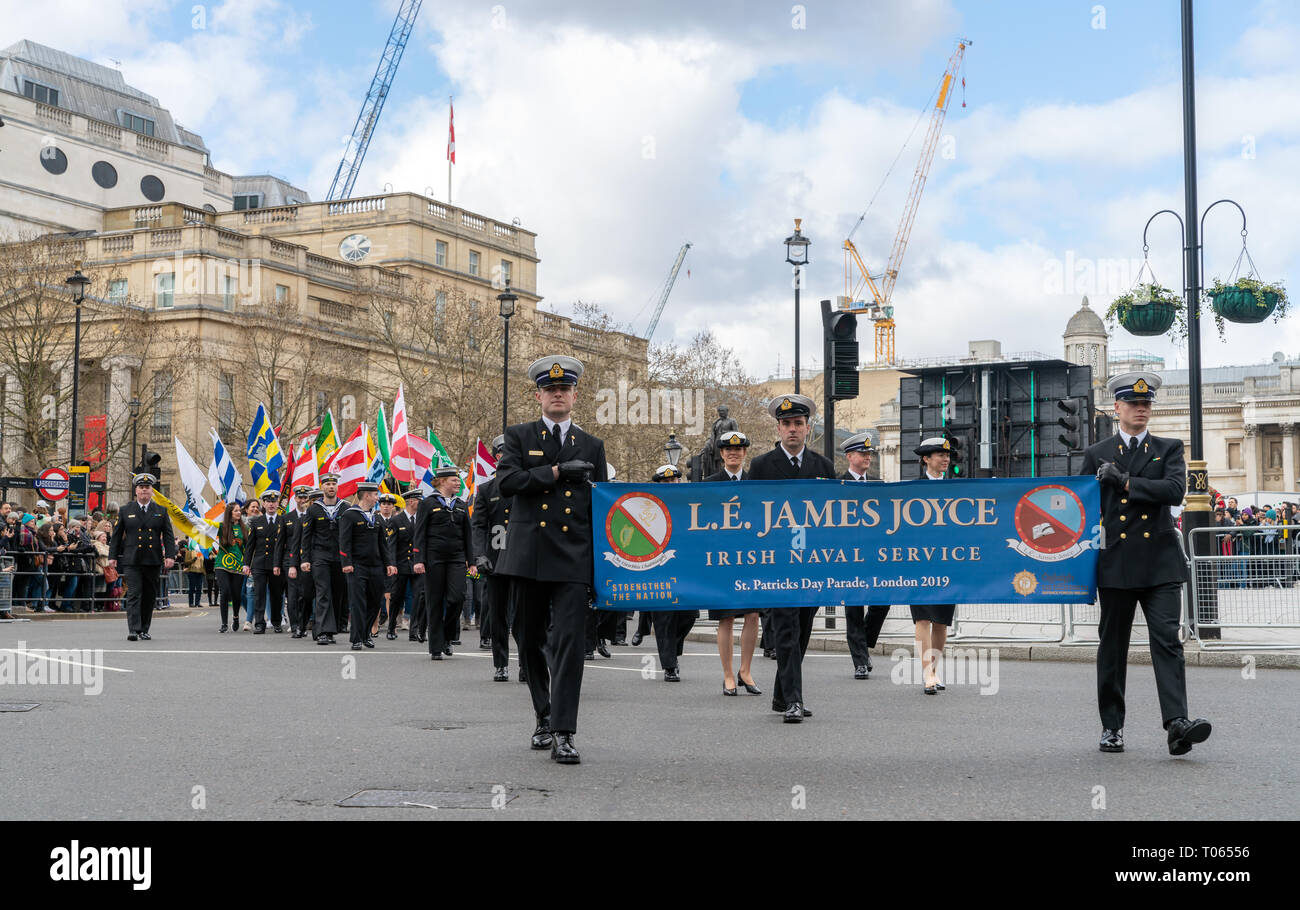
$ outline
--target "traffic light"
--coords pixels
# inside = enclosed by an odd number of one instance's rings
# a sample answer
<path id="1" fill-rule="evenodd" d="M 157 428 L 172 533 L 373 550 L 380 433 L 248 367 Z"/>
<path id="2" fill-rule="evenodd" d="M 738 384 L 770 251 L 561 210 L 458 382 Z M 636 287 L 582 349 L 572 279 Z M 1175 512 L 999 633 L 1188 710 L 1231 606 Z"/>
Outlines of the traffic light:
<path id="1" fill-rule="evenodd" d="M 824 317 L 824 325 L 826 348 L 829 355 L 827 368 L 831 400 L 846 400 L 856 398 L 859 393 L 859 345 L 856 338 L 857 316 L 847 312 L 836 312 Z"/>
<path id="2" fill-rule="evenodd" d="M 1057 409 L 1062 412 L 1056 422 L 1064 430 L 1055 437 L 1069 451 L 1077 451 L 1083 448 L 1083 442 L 1086 437 L 1085 423 L 1086 419 L 1086 402 L 1079 399 L 1061 399 L 1056 402 Z"/>
<path id="3" fill-rule="evenodd" d="M 141 460 L 136 469 L 136 473 L 148 473 L 153 475 L 156 480 L 161 480 L 161 472 L 160 467 L 161 457 L 160 453 L 149 450 L 147 444 L 142 444 L 141 449 Z"/>
<path id="4" fill-rule="evenodd" d="M 953 478 L 964 478 L 968 476 L 960 439 L 954 435 L 945 432 L 944 437 L 950 443 L 950 461 L 948 475 Z"/>

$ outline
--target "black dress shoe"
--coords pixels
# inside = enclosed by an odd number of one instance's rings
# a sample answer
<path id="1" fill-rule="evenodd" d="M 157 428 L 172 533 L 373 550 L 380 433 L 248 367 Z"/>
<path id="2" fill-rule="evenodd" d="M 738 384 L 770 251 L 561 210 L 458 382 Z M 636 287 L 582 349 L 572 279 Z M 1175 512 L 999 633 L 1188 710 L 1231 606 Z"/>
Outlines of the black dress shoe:
<path id="1" fill-rule="evenodd" d="M 358 642 L 353 642 L 351 645 L 351 650 L 356 651 L 362 650 L 362 643 Z"/>
<path id="2" fill-rule="evenodd" d="M 663 676 L 665 682 L 677 682 L 681 681 L 679 670 L 679 668 L 665 668 Z"/>
<path id="3" fill-rule="evenodd" d="M 723 692 L 724 696 L 738 696 L 737 688 L 734 686 L 729 688 L 725 686 L 725 682 L 724 681 Z"/>
<path id="4" fill-rule="evenodd" d="M 607 659 L 611 659 L 611 654 L 603 642 L 597 645 L 597 652 L 603 657 Z"/>
<path id="5" fill-rule="evenodd" d="M 413 643 L 417 643 L 421 640 L 416 636 L 412 635 L 408 635 L 408 642 Z"/>
<path id="6" fill-rule="evenodd" d="M 373 638 L 366 638 L 362 643 L 366 648 L 371 649 L 375 649 L 375 644 Z"/>
<path id="7" fill-rule="evenodd" d="M 584 661 L 590 661 L 595 659 L 595 655 L 594 651 L 589 650 L 584 653 Z"/>
<path id="8" fill-rule="evenodd" d="M 481 640 L 480 642 L 479 649 L 483 651 L 490 651 L 492 648 L 491 642 L 488 640 Z"/>
<path id="9" fill-rule="evenodd" d="M 462 644 L 461 640 L 458 638 L 450 641 L 449 643 L 450 645 L 459 646 Z"/>
<path id="10" fill-rule="evenodd" d="M 804 712 L 800 703 L 796 702 L 788 705 L 787 709 L 783 712 L 783 723 L 801 723 L 804 717 Z"/>
<path id="11" fill-rule="evenodd" d="M 221 633 L 226 633 L 228 630 L 228 625 L 224 623 L 220 626 L 219 631 Z"/>
<path id="12" fill-rule="evenodd" d="M 418 638 L 419 643 L 427 643 L 427 637 L 425 634 L 421 634 Z"/>
<path id="13" fill-rule="evenodd" d="M 784 702 L 779 702 L 774 699 L 772 702 L 772 710 L 777 713 L 785 713 L 790 706 Z M 803 718 L 813 716 L 813 712 L 804 706 L 800 705 Z"/>
<path id="14" fill-rule="evenodd" d="M 865 680 L 869 678 L 869 669 L 864 665 L 859 665 L 855 667 L 854 678 L 858 680 Z"/>
<path id="15" fill-rule="evenodd" d="M 151 635 L 147 632 L 140 632 L 140 640 L 151 640 Z"/>
<path id="16" fill-rule="evenodd" d="M 126 640 L 133 642 L 138 640 L 138 635 L 135 633 L 129 633 Z"/>
<path id="17" fill-rule="evenodd" d="M 638 646 L 642 643 L 643 639 L 642 635 L 639 631 L 634 633 L 631 639 L 631 644 L 633 647 Z"/>
<path id="18" fill-rule="evenodd" d="M 1104 728 L 1103 732 L 1099 745 L 1099 750 L 1103 752 L 1118 753 L 1124 751 L 1124 747 L 1122 733 L 1122 729 L 1116 729 Z"/>
<path id="19" fill-rule="evenodd" d="M 539 722 L 532 736 L 530 748 L 534 750 L 544 750 L 552 747 L 554 738 L 547 721 L 544 720 Z"/>
<path id="20" fill-rule="evenodd" d="M 866 656 L 866 668 L 869 674 L 874 669 L 869 653 Z"/>
<path id="21" fill-rule="evenodd" d="M 275 625 L 272 627 L 274 633 L 279 634 L 283 633 L 284 629 L 281 625 Z"/>
<path id="22" fill-rule="evenodd" d="M 924 686 L 924 694 L 928 695 L 932 695 L 937 694 L 937 689 L 933 686 Z"/>
<path id="23" fill-rule="evenodd" d="M 386 634 L 386 638 L 391 641 L 397 639 L 397 635 L 391 631 Z"/>
<path id="24" fill-rule="evenodd" d="M 518 682 L 522 684 L 526 684 L 528 680 L 526 672 L 521 666 L 518 673 Z"/>
<path id="25" fill-rule="evenodd" d="M 553 734 L 551 757 L 553 761 L 563 764 L 580 764 L 580 756 L 573 743 L 573 734 L 569 733 Z"/>
<path id="26" fill-rule="evenodd" d="M 435 652 L 430 655 L 431 659 L 435 661 L 439 661 L 443 660 L 443 654 L 440 652 Z"/>
<path id="27" fill-rule="evenodd" d="M 443 649 L 442 653 L 448 657 L 453 656 L 453 652 L 450 646 L 448 646 Z"/>
<path id="28" fill-rule="evenodd" d="M 493 681 L 498 681 L 509 682 L 508 670 L 504 667 L 499 667 L 495 669 Z"/>
<path id="29" fill-rule="evenodd" d="M 624 638 L 615 638 L 610 644 L 614 646 L 624 647 L 628 645 L 628 641 Z"/>
<path id="30" fill-rule="evenodd" d="M 260 626 L 254 628 L 254 634 L 260 635 L 265 634 L 266 630 L 264 626 Z"/>
<path id="31" fill-rule="evenodd" d="M 1211 734 L 1211 723 L 1202 717 L 1190 721 L 1186 717 L 1173 719 L 1168 726 L 1168 745 L 1170 754 L 1175 756 L 1185 754 L 1191 750 L 1193 744 L 1204 742 Z"/>
<path id="32" fill-rule="evenodd" d="M 776 659 L 776 654 L 774 649 L 764 649 L 763 654 L 764 658 L 771 659 Z"/>
<path id="33" fill-rule="evenodd" d="M 326 646 L 331 644 L 334 642 L 327 636 L 322 635 L 316 639 L 316 644 L 320 646 Z"/>

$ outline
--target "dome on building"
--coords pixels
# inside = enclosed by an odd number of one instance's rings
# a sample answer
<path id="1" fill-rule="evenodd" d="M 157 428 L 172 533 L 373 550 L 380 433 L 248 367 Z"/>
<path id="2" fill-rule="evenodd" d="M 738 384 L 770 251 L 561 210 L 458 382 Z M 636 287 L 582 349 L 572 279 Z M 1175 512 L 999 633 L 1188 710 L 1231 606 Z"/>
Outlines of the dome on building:
<path id="1" fill-rule="evenodd" d="M 1074 335 L 1092 335 L 1107 336 L 1108 332 L 1102 318 L 1089 307 L 1088 297 L 1084 296 L 1081 307 L 1069 320 L 1064 334 L 1067 338 Z"/>

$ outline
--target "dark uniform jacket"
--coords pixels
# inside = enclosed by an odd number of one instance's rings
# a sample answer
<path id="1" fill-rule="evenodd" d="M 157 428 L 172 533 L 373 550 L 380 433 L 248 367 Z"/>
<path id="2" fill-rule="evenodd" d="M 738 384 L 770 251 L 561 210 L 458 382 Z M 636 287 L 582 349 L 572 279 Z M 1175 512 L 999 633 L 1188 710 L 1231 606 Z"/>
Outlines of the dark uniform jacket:
<path id="1" fill-rule="evenodd" d="M 723 470 L 705 477 L 702 482 L 730 482 L 731 479 L 725 468 Z M 745 480 L 750 479 L 750 475 L 748 471 L 742 469 L 740 479 Z"/>
<path id="2" fill-rule="evenodd" d="M 1186 472 L 1182 440 L 1156 437 L 1149 433 L 1132 455 L 1127 454 L 1121 435 L 1117 434 L 1093 445 L 1085 451 L 1080 474 L 1095 474 L 1102 463 L 1111 462 L 1130 475 L 1128 492 L 1102 484 L 1101 500 L 1104 547 L 1099 554 L 1097 581 L 1098 587 L 1141 589 L 1165 583 L 1186 581 L 1186 570 L 1176 526 L 1168 507 L 1182 504 L 1185 492 Z"/>
<path id="3" fill-rule="evenodd" d="M 783 447 L 778 444 L 775 448 L 756 457 L 751 461 L 748 479 L 763 480 L 813 479 L 817 478 L 834 479 L 834 464 L 824 456 L 805 446 L 797 473 Z"/>
<path id="4" fill-rule="evenodd" d="M 270 572 L 280 564 L 277 555 L 281 548 L 280 540 L 285 530 L 284 516 L 277 516 L 273 527 L 267 515 L 260 515 L 249 522 L 249 537 L 245 549 L 245 563 L 251 571 L 262 572 Z"/>
<path id="5" fill-rule="evenodd" d="M 497 476 L 481 484 L 476 491 L 471 522 L 473 557 L 486 556 L 493 571 L 506 545 L 507 529 L 512 498 L 501 495 Z"/>
<path id="6" fill-rule="evenodd" d="M 349 503 L 343 500 L 338 500 L 335 516 L 332 520 L 321 501 L 311 503 L 307 511 L 306 521 L 299 547 L 302 562 L 319 563 L 340 563 L 338 522 Z"/>
<path id="7" fill-rule="evenodd" d="M 414 564 L 425 564 L 445 562 L 469 562 L 472 545 L 467 508 L 460 499 L 453 499 L 452 509 L 445 507 L 436 493 L 422 499 L 417 509 L 413 534 L 412 559 Z"/>
<path id="8" fill-rule="evenodd" d="M 176 558 L 176 548 L 173 529 L 170 518 L 162 506 L 151 502 L 142 507 L 133 499 L 121 508 L 109 542 L 109 559 L 118 560 L 121 566 L 162 566 L 165 558 Z"/>
<path id="9" fill-rule="evenodd" d="M 852 473 L 846 470 L 845 472 L 840 475 L 838 479 L 846 481 L 857 482 L 880 482 L 879 479 L 867 478 L 864 477 L 861 481 L 856 481 Z"/>
<path id="10" fill-rule="evenodd" d="M 607 482 L 607 460 L 603 441 L 572 423 L 562 449 L 559 442 L 541 419 L 509 427 L 505 434 L 504 450 L 498 466 L 497 483 L 502 495 L 512 497 L 509 543 L 496 564 L 496 573 L 545 581 L 594 583 L 594 566 L 590 485 L 587 481 L 571 482 L 553 476 L 552 466 L 569 461 L 584 461 L 593 465 L 592 481 Z"/>
<path id="11" fill-rule="evenodd" d="M 357 565 L 373 567 L 378 566 L 385 567 L 396 564 L 391 538 L 387 535 L 384 521 L 376 510 L 368 520 L 366 512 L 356 505 L 352 505 L 338 517 L 338 551 L 343 568 Z"/>
<path id="12" fill-rule="evenodd" d="M 396 566 L 400 575 L 413 575 L 414 520 L 403 510 L 398 510 L 385 521 L 385 532 L 391 542 L 394 552 Z"/>
<path id="13" fill-rule="evenodd" d="M 282 567 L 282 573 L 286 575 L 289 568 L 296 568 L 304 561 L 311 561 L 302 556 L 300 549 L 303 537 L 303 530 L 306 523 L 306 511 L 301 515 L 295 509 L 287 511 L 278 521 L 283 527 L 278 537 L 276 548 L 275 562 Z"/>

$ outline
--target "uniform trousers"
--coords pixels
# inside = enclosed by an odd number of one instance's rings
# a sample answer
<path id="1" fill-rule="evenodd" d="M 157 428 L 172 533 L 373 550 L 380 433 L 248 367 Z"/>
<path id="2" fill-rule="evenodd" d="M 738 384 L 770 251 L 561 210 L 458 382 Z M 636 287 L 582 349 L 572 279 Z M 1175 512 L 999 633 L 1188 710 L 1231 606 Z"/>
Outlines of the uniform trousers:
<path id="1" fill-rule="evenodd" d="M 482 636 L 491 642 L 494 668 L 504 668 L 508 665 L 509 653 L 509 631 L 513 624 L 517 650 L 519 630 L 514 614 L 514 605 L 511 599 L 511 581 L 510 577 L 487 574 L 485 581 L 487 608 L 481 615 L 486 624 L 486 630 Z"/>
<path id="2" fill-rule="evenodd" d="M 869 662 L 869 651 L 876 645 L 881 629 L 890 609 L 890 605 L 873 605 L 866 607 L 859 605 L 847 605 L 845 609 L 847 642 L 854 666 L 866 666 Z"/>
<path id="3" fill-rule="evenodd" d="M 773 648 L 771 632 L 771 611 L 766 609 L 759 612 L 761 622 L 760 627 L 760 639 L 758 645 L 761 650 L 765 652 Z"/>
<path id="4" fill-rule="evenodd" d="M 314 590 L 311 573 L 304 573 L 299 567 L 296 571 L 297 578 L 286 578 L 286 603 L 289 622 L 292 631 L 304 631 L 312 614 L 311 607 Z"/>
<path id="5" fill-rule="evenodd" d="M 345 574 L 349 600 L 349 609 L 350 643 L 361 643 L 369 638 L 371 627 L 378 616 L 383 602 L 385 571 L 383 564 L 369 565 L 354 563 L 352 572 Z"/>
<path id="6" fill-rule="evenodd" d="M 515 577 L 511 585 L 516 606 L 515 618 L 521 668 L 526 674 L 535 713 L 539 719 L 549 718 L 550 728 L 554 733 L 577 733 L 577 718 L 584 663 L 585 630 L 591 595 L 588 585 L 578 582 L 543 581 Z"/>
<path id="7" fill-rule="evenodd" d="M 459 638 L 461 612 L 464 604 L 466 584 L 465 567 L 463 561 L 427 563 L 424 578 L 425 597 L 428 622 L 428 646 L 430 655 L 443 652 L 450 642 Z"/>
<path id="8" fill-rule="evenodd" d="M 347 591 L 345 578 L 340 562 L 314 562 L 311 574 L 315 592 L 314 617 L 314 634 L 317 636 L 337 634 L 344 626 L 343 615 L 347 602 Z"/>
<path id="9" fill-rule="evenodd" d="M 1180 583 L 1172 582 L 1142 589 L 1099 588 L 1100 610 L 1098 658 L 1097 663 L 1098 704 L 1103 727 L 1107 729 L 1123 729 L 1125 717 L 1125 693 L 1127 658 L 1136 605 L 1140 603 L 1148 624 L 1151 655 L 1163 723 L 1166 727 L 1175 718 L 1187 716 L 1184 650 L 1179 639 Z"/>
<path id="10" fill-rule="evenodd" d="M 802 703 L 802 661 L 808 645 L 817 607 L 802 608 L 773 608 L 769 610 L 772 645 L 776 652 L 777 668 L 773 691 L 773 701 L 777 703 Z"/>
<path id="11" fill-rule="evenodd" d="M 281 627 L 283 615 L 283 603 L 285 595 L 285 579 L 283 575 L 276 575 L 272 570 L 254 570 L 252 574 L 254 582 L 255 628 L 263 631 L 266 627 L 266 600 L 269 592 L 271 622 L 274 627 Z"/>
<path id="12" fill-rule="evenodd" d="M 652 624 L 661 668 L 666 670 L 678 668 L 678 659 L 683 652 L 686 635 L 693 626 L 698 616 L 698 611 L 661 610 L 652 612 Z"/>
<path id="13" fill-rule="evenodd" d="M 158 597 L 161 567 L 156 565 L 150 566 L 137 566 L 129 565 L 123 567 L 122 573 L 125 577 L 126 589 L 125 604 L 127 615 L 129 633 L 136 634 L 149 631 L 153 613 Z"/>
<path id="14" fill-rule="evenodd" d="M 585 643 L 587 652 L 594 651 L 599 641 L 610 641 L 614 640 L 620 616 L 625 620 L 627 614 L 620 611 L 595 610 L 587 617 Z"/>
<path id="15" fill-rule="evenodd" d="M 405 609 L 405 602 L 408 590 L 412 590 L 412 579 L 416 576 L 400 573 L 390 576 L 387 581 L 387 589 L 389 593 L 388 617 L 388 633 L 395 633 L 401 616 Z"/>
<path id="16" fill-rule="evenodd" d="M 651 614 L 646 611 L 638 611 L 638 618 L 637 633 L 643 637 L 651 634 L 652 628 Z"/>

